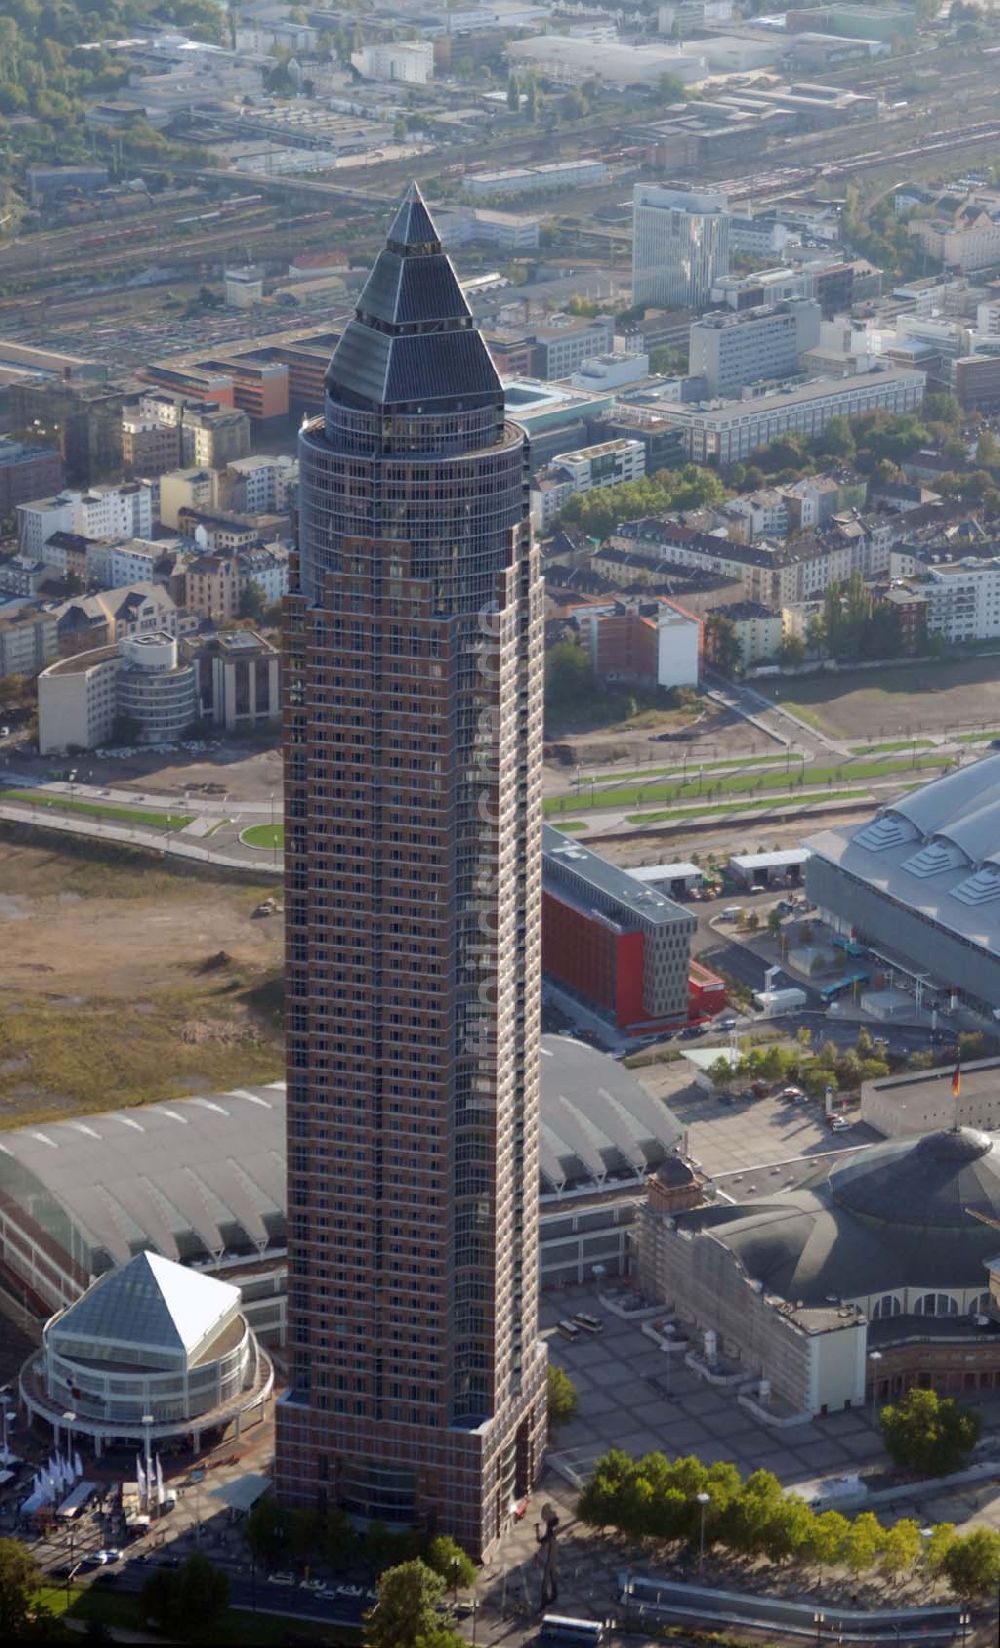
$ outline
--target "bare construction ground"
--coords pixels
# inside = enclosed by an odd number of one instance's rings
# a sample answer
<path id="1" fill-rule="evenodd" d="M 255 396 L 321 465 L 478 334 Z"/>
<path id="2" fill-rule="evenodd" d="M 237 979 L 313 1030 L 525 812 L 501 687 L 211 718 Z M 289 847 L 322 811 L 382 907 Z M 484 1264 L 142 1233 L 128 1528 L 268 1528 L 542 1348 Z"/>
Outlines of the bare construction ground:
<path id="1" fill-rule="evenodd" d="M 94 842 L 57 850 L 5 832 L 0 839 L 0 1125 L 20 1125 L 28 1120 L 144 1102 L 279 1078 L 283 1061 L 280 1015 L 281 917 L 254 918 L 253 911 L 274 888 L 178 871 L 127 851 L 106 857 Z"/>
<path id="2" fill-rule="evenodd" d="M 932 734 L 953 734 L 979 727 L 1000 728 L 1000 657 L 981 658 L 945 663 L 926 662 L 803 679 L 782 684 L 773 694 L 776 702 L 827 734 L 859 743 L 866 738 L 877 740 Z"/>

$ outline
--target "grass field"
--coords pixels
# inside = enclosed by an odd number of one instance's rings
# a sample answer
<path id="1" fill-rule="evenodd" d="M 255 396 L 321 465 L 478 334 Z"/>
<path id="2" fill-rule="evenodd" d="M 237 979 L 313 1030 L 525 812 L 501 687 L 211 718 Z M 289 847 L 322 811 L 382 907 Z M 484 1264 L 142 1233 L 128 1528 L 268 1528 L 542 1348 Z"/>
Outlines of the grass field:
<path id="1" fill-rule="evenodd" d="M 636 781 L 684 771 L 686 766 L 682 760 L 676 760 L 668 765 L 658 766 L 587 776 L 581 781 L 585 785 L 593 782 L 598 784 Z M 774 764 L 782 760 L 782 753 L 776 749 L 773 755 L 741 757 L 703 762 L 692 760 L 689 764 L 692 770 L 708 772 L 738 767 L 741 771 Z M 795 756 L 794 760 L 797 765 L 801 757 Z"/>
<path id="2" fill-rule="evenodd" d="M 701 778 L 659 783 L 614 785 L 587 795 L 585 789 L 580 795 L 548 797 L 543 804 L 545 815 L 551 816 L 565 810 L 604 809 L 640 804 L 692 800 L 697 796 L 712 801 L 727 795 L 744 795 L 750 798 L 762 791 L 786 792 L 792 787 L 787 769 L 781 768 L 762 771 L 750 778 L 742 772 L 709 778 L 707 783 Z M 815 789 L 824 783 L 830 785 L 861 780 L 867 782 L 898 775 L 917 780 L 922 772 L 932 772 L 948 765 L 952 758 L 942 754 L 918 757 L 916 761 L 889 757 L 881 760 L 852 759 L 833 765 L 802 765 L 796 787 Z"/>
<path id="3" fill-rule="evenodd" d="M 214 1626 L 199 1629 L 197 1641 L 209 1648 L 224 1648 L 231 1644 L 235 1648 L 275 1648 L 291 1640 L 335 1644 L 357 1644 L 361 1633 L 347 1627 L 241 1609 L 228 1609 Z M 89 1586 L 78 1590 L 46 1585 L 38 1593 L 38 1601 L 56 1620 L 99 1621 L 108 1627 L 154 1636 L 158 1634 L 147 1624 L 145 1608 L 137 1595 L 98 1586 Z M 66 1632 L 66 1641 L 81 1641 L 82 1635 L 78 1628 Z"/>
<path id="4" fill-rule="evenodd" d="M 35 807 L 88 816 L 96 819 L 163 831 L 179 830 L 192 822 L 193 815 L 180 813 L 173 814 L 80 800 L 58 794 L 54 795 L 38 790 L 2 789 L 0 793 L 0 801 L 5 800 L 27 803 Z"/>
<path id="5" fill-rule="evenodd" d="M 650 824 L 682 822 L 693 817 L 719 818 L 748 811 L 772 808 L 779 810 L 791 806 L 805 806 L 830 801 L 858 801 L 870 799 L 870 792 L 860 789 L 823 791 L 813 793 L 773 796 L 762 799 L 716 805 L 708 803 L 701 807 L 626 814 L 626 822 L 634 824 Z"/>
<path id="6" fill-rule="evenodd" d="M 283 936 L 281 918 L 253 919 L 253 910 L 274 888 L 153 865 L 147 857 L 75 839 L 67 850 L 20 844 L 0 835 L 0 914 L 4 937 L 4 964 L 0 977 L 0 1125 L 21 1125 L 30 1119 L 123 1106 L 278 1078 L 283 1064 L 280 984 Z"/>
<path id="7" fill-rule="evenodd" d="M 863 756 L 878 754 L 889 754 L 915 748 L 920 749 L 933 747 L 930 739 L 923 738 L 914 738 L 848 746 L 852 755 Z"/>
<path id="8" fill-rule="evenodd" d="M 253 848 L 270 851 L 282 850 L 284 846 L 284 824 L 268 824 L 251 825 L 240 833 L 240 841 Z"/>
<path id="9" fill-rule="evenodd" d="M 574 833 L 586 830 L 590 827 L 586 820 L 560 820 L 554 824 L 554 827 L 564 833 Z"/>
<path id="10" fill-rule="evenodd" d="M 819 730 L 834 737 L 855 740 L 867 734 L 878 740 L 909 740 L 909 734 L 968 732 L 983 722 L 1000 724 L 1000 660 L 992 656 L 951 661 L 922 661 L 914 666 L 892 665 L 870 671 L 850 671 L 799 679 L 780 686 L 773 692 L 774 701 Z"/>

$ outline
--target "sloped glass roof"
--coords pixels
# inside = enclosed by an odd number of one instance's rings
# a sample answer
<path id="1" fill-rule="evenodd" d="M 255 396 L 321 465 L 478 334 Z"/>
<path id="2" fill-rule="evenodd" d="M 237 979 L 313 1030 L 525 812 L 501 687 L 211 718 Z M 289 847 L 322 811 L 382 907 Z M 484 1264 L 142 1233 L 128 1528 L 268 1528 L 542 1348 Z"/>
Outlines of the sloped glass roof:
<path id="1" fill-rule="evenodd" d="M 111 1346 L 125 1345 L 190 1355 L 240 1300 L 240 1289 L 145 1251 L 119 1269 L 105 1274 L 63 1315 L 51 1331 L 55 1341 L 71 1339 Z"/>

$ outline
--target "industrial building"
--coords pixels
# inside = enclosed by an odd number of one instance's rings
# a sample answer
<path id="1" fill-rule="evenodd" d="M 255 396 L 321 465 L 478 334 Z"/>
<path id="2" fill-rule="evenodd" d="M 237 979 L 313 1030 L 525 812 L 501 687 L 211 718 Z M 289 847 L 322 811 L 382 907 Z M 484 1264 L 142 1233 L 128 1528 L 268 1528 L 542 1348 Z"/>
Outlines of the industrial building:
<path id="1" fill-rule="evenodd" d="M 848 934 L 873 951 L 920 995 L 961 998 L 988 1014 L 1000 1007 L 1000 754 L 994 754 L 934 780 L 882 809 L 866 824 L 829 829 L 810 838 L 805 887 L 823 917 L 838 933 Z"/>
<path id="2" fill-rule="evenodd" d="M 637 1033 L 683 1024 L 689 1017 L 690 943 L 697 920 L 677 903 L 635 880 L 626 872 L 547 824 L 543 830 L 543 889 L 542 966 L 546 977 L 604 1015 L 620 1030 Z"/>
<path id="3" fill-rule="evenodd" d="M 638 1229 L 639 1277 L 643 1292 L 665 1300 L 704 1337 L 703 1361 L 710 1373 L 721 1374 L 750 1409 L 775 1424 L 790 1424 L 873 1400 L 891 1400 L 914 1384 L 964 1396 L 995 1391 L 1000 1383 L 1000 1281 L 995 1224 L 1000 1214 L 1000 1140 L 973 1129 L 952 1127 L 915 1138 L 896 1138 L 836 1157 L 814 1168 L 798 1186 L 770 1192 L 755 1202 L 714 1204 L 680 1214 L 659 1202 L 655 1175 Z"/>

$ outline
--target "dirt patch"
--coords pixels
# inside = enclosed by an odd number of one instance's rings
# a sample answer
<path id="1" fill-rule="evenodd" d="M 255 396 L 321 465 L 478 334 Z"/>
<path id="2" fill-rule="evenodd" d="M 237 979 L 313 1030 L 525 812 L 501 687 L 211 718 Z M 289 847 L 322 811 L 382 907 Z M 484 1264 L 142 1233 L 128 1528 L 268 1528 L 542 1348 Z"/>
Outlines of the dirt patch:
<path id="1" fill-rule="evenodd" d="M 921 662 L 912 666 L 895 666 L 799 680 L 782 685 L 773 694 L 776 702 L 794 713 L 800 708 L 806 721 L 839 738 L 884 740 L 930 733 L 948 734 L 1000 726 L 1000 657 L 985 657 L 946 663 Z"/>
<path id="2" fill-rule="evenodd" d="M 208 1091 L 279 1078 L 283 1062 L 280 981 L 283 937 L 281 920 L 255 921 L 252 913 L 270 888 L 173 872 L 145 861 L 119 863 L 0 840 L 0 1117 L 10 1126 L 41 1116 L 135 1104 L 165 1098 L 179 1090 Z M 14 898 L 30 920 L 4 919 L 4 900 Z"/>

